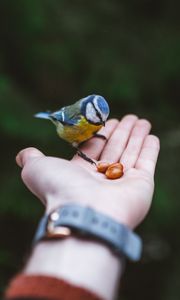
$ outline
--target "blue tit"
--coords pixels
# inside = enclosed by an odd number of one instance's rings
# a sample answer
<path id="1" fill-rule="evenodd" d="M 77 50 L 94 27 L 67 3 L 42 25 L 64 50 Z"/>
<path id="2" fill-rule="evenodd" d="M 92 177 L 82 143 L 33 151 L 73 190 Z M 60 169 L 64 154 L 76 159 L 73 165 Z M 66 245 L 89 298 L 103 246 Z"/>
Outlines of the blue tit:
<path id="1" fill-rule="evenodd" d="M 71 105 L 64 107 L 57 111 L 53 112 L 41 112 L 36 114 L 35 117 L 40 118 L 47 119 L 52 121 L 56 127 L 57 132 L 58 136 L 68 142 L 77 149 L 77 153 L 83 158 L 91 163 L 95 163 L 92 159 L 88 157 L 79 149 L 79 145 L 83 142 L 89 139 L 94 136 L 106 139 L 104 136 L 97 133 L 104 125 L 109 115 L 109 106 L 106 100 L 102 96 L 98 95 L 90 95 L 84 98 L 83 98 Z"/>

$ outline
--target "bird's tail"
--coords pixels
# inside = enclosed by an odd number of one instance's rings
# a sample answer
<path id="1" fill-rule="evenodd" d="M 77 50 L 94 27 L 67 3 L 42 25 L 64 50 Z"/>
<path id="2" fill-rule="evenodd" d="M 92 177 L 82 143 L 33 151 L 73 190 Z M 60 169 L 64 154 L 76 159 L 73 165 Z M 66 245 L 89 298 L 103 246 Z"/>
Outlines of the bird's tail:
<path id="1" fill-rule="evenodd" d="M 49 117 L 50 113 L 48 112 L 40 112 L 36 114 L 35 113 L 34 117 L 38 118 L 47 119 L 51 119 Z"/>

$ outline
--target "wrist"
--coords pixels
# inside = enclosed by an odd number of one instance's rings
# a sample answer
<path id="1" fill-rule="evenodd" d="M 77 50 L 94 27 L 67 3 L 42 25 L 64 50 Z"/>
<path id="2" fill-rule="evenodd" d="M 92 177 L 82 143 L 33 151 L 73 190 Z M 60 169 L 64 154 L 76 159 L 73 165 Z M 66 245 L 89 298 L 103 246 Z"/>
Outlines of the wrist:
<path id="1" fill-rule="evenodd" d="M 96 197 L 91 196 L 87 194 L 85 198 L 84 194 L 86 193 L 82 193 L 74 192 L 72 196 L 71 192 L 70 194 L 63 195 L 63 193 L 59 194 L 59 193 L 48 194 L 46 197 L 46 214 L 50 213 L 57 208 L 61 206 L 66 204 L 71 203 L 87 206 L 91 207 L 91 208 L 112 218 L 116 221 L 121 223 L 127 226 L 132 229 L 136 227 L 129 213 L 129 207 L 123 207 L 125 206 L 119 207 L 113 206 L 112 197 L 113 199 L 113 193 L 111 198 L 108 197 L 108 199 L 106 194 L 100 193 L 100 196 L 98 191 L 95 191 Z M 103 206 L 102 203 L 102 198 L 103 200 Z"/>
<path id="2" fill-rule="evenodd" d="M 27 274 L 39 274 L 51 276 L 58 278 L 62 278 L 75 285 L 83 287 L 92 291 L 105 299 L 113 299 L 116 286 L 123 268 L 123 259 L 121 259 L 112 253 L 110 249 L 106 246 L 97 241 L 83 240 L 73 237 L 69 237 L 68 239 L 51 241 L 41 242 L 35 247 L 31 257 L 24 271 Z M 106 275 L 111 273 L 111 277 Z"/>

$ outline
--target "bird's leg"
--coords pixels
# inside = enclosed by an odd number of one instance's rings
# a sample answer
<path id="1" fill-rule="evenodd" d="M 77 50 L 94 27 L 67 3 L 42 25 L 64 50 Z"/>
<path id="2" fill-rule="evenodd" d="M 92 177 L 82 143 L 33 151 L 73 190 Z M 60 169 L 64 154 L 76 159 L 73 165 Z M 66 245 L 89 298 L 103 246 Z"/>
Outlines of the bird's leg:
<path id="1" fill-rule="evenodd" d="M 77 147 L 75 147 L 77 151 L 77 154 L 82 158 L 92 164 L 96 165 L 96 162 L 94 161 L 90 158 Z"/>
<path id="2" fill-rule="evenodd" d="M 104 135 L 97 133 L 96 134 L 95 132 L 94 137 L 100 138 L 107 141 L 107 139 Z"/>

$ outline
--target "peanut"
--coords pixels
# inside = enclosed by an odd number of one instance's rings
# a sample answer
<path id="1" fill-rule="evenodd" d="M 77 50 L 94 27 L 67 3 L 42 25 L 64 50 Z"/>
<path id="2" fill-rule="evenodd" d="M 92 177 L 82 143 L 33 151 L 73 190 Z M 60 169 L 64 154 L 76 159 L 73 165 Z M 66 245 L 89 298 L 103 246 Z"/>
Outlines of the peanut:
<path id="1" fill-rule="evenodd" d="M 122 177 L 123 173 L 123 165 L 120 163 L 113 163 L 115 164 L 111 164 L 106 171 L 105 174 L 108 179 L 116 179 Z"/>
<path id="2" fill-rule="evenodd" d="M 104 173 L 108 179 L 115 179 L 120 178 L 123 174 L 123 165 L 120 163 L 113 163 L 111 164 L 107 162 L 99 162 L 97 165 L 97 171 L 101 173 Z"/>
<path id="3" fill-rule="evenodd" d="M 99 162 L 97 165 L 97 171 L 101 173 L 105 173 L 108 168 L 110 165 L 108 162 Z"/>

